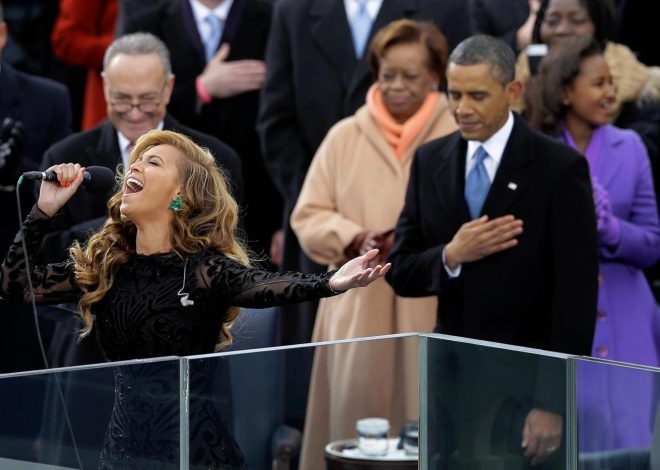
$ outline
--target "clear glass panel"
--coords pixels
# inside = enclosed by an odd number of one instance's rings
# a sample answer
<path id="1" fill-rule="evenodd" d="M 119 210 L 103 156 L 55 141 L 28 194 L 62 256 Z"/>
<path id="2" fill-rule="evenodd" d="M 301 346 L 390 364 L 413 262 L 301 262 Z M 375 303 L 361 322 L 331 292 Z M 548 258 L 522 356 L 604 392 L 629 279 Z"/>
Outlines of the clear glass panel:
<path id="1" fill-rule="evenodd" d="M 569 458 L 572 439 L 571 426 L 567 424 L 570 394 L 567 382 L 567 356 L 529 349 L 436 335 L 422 337 L 421 402 L 422 468 L 435 469 L 483 469 L 494 470 L 534 468 L 535 460 L 544 462 L 543 468 L 552 469 L 573 468 Z"/>
<path id="2" fill-rule="evenodd" d="M 221 354 L 189 358 L 190 428 L 190 468 L 208 468 L 211 464 L 240 465 L 244 460 L 248 468 L 263 469 L 272 467 L 273 460 L 292 461 L 292 469 L 299 463 L 301 469 L 349 468 L 337 466 L 343 462 L 373 463 L 369 468 L 382 468 L 383 459 L 390 459 L 390 464 L 397 461 L 405 468 L 417 468 L 417 456 L 397 448 L 402 427 L 408 419 L 417 425 L 419 406 L 418 371 L 419 337 L 414 334 L 390 337 Z M 369 417 L 385 418 L 389 421 L 392 450 L 387 456 L 362 456 L 357 447 L 356 420 Z M 312 374 L 310 390 L 284 387 L 284 368 L 292 368 L 301 375 Z M 300 425 L 306 412 L 304 436 Z"/>
<path id="3" fill-rule="evenodd" d="M 655 468 L 660 468 L 660 416 L 658 412 L 658 400 L 660 389 L 660 369 L 648 368 L 605 361 L 586 359 L 576 359 L 576 370 L 579 465 L 583 470 L 618 469 L 633 470 Z"/>
<path id="4" fill-rule="evenodd" d="M 5 375 L 0 378 L 0 468 L 35 468 L 33 462 L 68 468 L 96 469 L 101 468 L 179 468 L 180 454 L 180 359 L 160 359 L 58 369 L 48 371 Z"/>
<path id="5" fill-rule="evenodd" d="M 568 356 L 438 335 L 402 335 L 387 337 L 184 358 L 128 362 L 0 376 L 0 468 L 34 468 L 36 462 L 67 468 L 187 468 L 227 467 L 270 468 L 274 458 L 297 465 L 301 446 L 304 469 L 349 468 L 357 462 L 384 469 L 383 457 L 359 455 L 356 421 L 377 416 L 389 420 L 393 451 L 387 458 L 396 460 L 399 468 L 417 468 L 417 457 L 411 452 L 415 425 L 419 416 L 420 467 L 432 469 L 531 469 L 531 460 L 521 447 L 525 427 L 535 429 L 539 447 L 550 453 L 543 468 L 601 470 L 660 468 L 659 369 Z M 311 387 L 289 388 L 283 382 L 287 367 L 303 376 L 312 375 Z M 409 452 L 396 448 L 405 420 L 413 421 L 407 430 Z M 305 433 L 301 436 L 303 417 L 307 419 Z"/>

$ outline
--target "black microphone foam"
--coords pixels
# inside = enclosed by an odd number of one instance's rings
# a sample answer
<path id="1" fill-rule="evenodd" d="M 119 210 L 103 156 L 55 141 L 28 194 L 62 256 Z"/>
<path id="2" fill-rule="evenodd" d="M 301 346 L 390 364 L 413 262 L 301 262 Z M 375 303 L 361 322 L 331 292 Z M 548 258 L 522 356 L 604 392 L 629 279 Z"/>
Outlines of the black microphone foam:
<path id="1" fill-rule="evenodd" d="M 113 171 L 103 166 L 90 166 L 85 169 L 82 185 L 91 193 L 104 193 L 109 191 L 115 186 L 115 176 Z M 36 180 L 47 181 L 57 183 L 58 181 L 57 176 L 55 172 L 47 172 L 32 171 L 23 173 L 22 178 L 26 180 Z"/>

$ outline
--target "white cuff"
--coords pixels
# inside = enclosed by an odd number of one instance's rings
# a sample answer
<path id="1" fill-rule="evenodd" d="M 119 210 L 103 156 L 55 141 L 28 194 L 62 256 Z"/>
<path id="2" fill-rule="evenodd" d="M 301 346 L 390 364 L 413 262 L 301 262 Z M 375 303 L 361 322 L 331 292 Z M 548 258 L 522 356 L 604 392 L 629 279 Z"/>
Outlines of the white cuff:
<path id="1" fill-rule="evenodd" d="M 444 268 L 450 278 L 456 278 L 460 276 L 461 272 L 462 264 L 458 264 L 454 270 L 450 269 L 446 263 L 445 249 L 443 247 L 442 254 L 442 260 Z"/>

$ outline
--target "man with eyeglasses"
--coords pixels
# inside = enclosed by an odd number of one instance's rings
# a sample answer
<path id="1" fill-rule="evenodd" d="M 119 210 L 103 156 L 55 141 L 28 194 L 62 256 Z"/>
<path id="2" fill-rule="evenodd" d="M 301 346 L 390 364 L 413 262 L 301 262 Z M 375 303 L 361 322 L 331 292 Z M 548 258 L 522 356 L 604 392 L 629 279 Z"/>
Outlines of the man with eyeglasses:
<path id="1" fill-rule="evenodd" d="M 242 193 L 242 183 L 239 157 L 231 148 L 215 138 L 181 125 L 166 112 L 174 84 L 175 78 L 171 71 L 169 52 L 163 43 L 153 35 L 145 33 L 135 33 L 118 38 L 106 50 L 102 72 L 108 119 L 94 129 L 74 134 L 51 147 L 45 154 L 41 165 L 43 170 L 55 164 L 73 161 L 85 166 L 102 165 L 114 170 L 120 165 L 127 169 L 130 150 L 140 136 L 153 129 L 175 130 L 189 136 L 197 143 L 210 149 L 220 167 L 225 170 L 235 197 L 240 201 Z M 54 262 L 64 260 L 67 249 L 74 240 L 83 241 L 103 224 L 107 216 L 106 204 L 110 194 L 93 194 L 80 190 L 53 220 L 50 233 L 45 237 L 40 255 L 42 262 Z"/>

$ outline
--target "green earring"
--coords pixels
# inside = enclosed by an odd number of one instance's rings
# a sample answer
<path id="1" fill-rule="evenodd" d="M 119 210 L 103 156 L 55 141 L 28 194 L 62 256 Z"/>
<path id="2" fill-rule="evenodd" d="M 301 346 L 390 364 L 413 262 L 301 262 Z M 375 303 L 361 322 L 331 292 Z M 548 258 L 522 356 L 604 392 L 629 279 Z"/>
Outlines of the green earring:
<path id="1" fill-rule="evenodd" d="M 172 211 L 177 212 L 181 210 L 182 204 L 182 200 L 179 194 L 170 204 L 169 207 Z"/>

